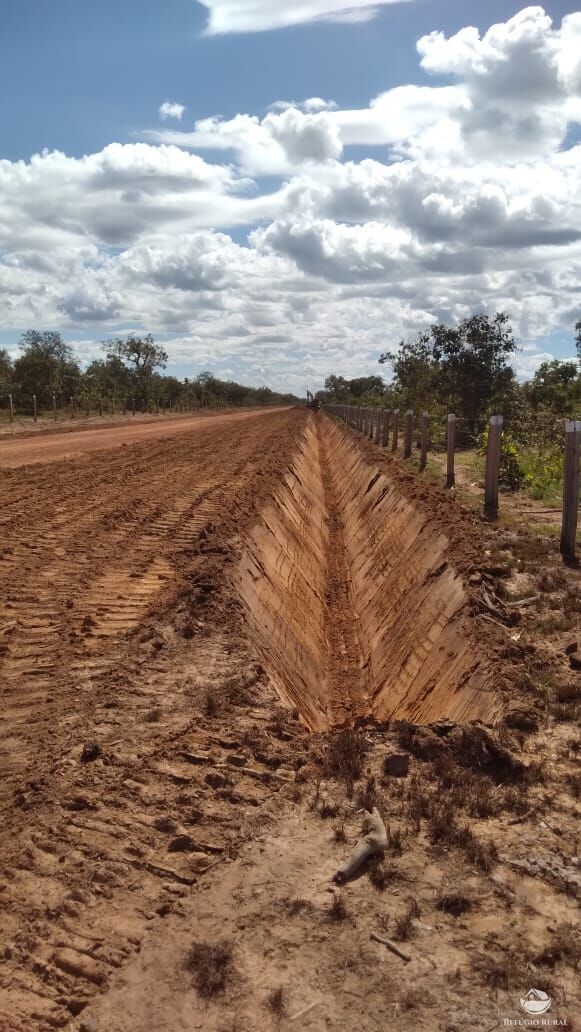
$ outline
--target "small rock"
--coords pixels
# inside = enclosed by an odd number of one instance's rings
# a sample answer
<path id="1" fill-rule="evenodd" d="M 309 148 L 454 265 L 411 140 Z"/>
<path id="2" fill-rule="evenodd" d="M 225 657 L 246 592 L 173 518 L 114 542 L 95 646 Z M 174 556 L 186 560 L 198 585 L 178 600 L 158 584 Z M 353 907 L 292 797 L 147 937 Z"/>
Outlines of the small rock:
<path id="1" fill-rule="evenodd" d="M 212 761 L 211 753 L 203 752 L 182 751 L 180 755 L 187 762 L 193 765 L 204 765 Z"/>
<path id="2" fill-rule="evenodd" d="M 158 831 L 169 834 L 175 834 L 178 829 L 178 825 L 176 821 L 167 816 L 162 816 L 154 819 L 154 826 Z"/>
<path id="3" fill-rule="evenodd" d="M 509 709 L 504 718 L 504 722 L 506 726 L 513 729 L 531 732 L 535 732 L 539 730 L 539 719 L 538 714 L 531 710 L 527 710 L 521 706 L 515 705 Z"/>
<path id="4" fill-rule="evenodd" d="M 99 1032 L 98 1025 L 94 1019 L 87 1018 L 81 1022 L 79 1028 L 79 1032 Z"/>
<path id="5" fill-rule="evenodd" d="M 575 670 L 581 670 L 581 652 L 575 651 L 569 654 L 569 660 L 571 668 Z"/>
<path id="6" fill-rule="evenodd" d="M 479 573 L 475 573 L 470 576 L 468 581 L 470 585 L 478 585 L 482 583 L 482 575 Z"/>
<path id="7" fill-rule="evenodd" d="M 230 783 L 228 778 L 224 775 L 217 772 L 211 772 L 206 776 L 205 780 L 207 784 L 214 788 L 224 788 Z"/>
<path id="8" fill-rule="evenodd" d="M 239 754 L 232 754 L 227 757 L 227 763 L 233 766 L 238 767 L 242 767 L 246 766 L 247 762 L 247 758 L 243 755 Z"/>
<path id="9" fill-rule="evenodd" d="M 80 759 L 84 763 L 93 762 L 101 756 L 101 748 L 98 743 L 94 742 L 87 742 L 84 744 Z"/>
<path id="10" fill-rule="evenodd" d="M 570 655 L 578 651 L 578 644 L 576 641 L 567 645 L 564 651 L 566 655 Z"/>
<path id="11" fill-rule="evenodd" d="M 185 834 L 177 835 L 169 844 L 168 847 L 168 852 L 192 852 L 196 850 L 196 845 L 191 837 Z"/>
<path id="12" fill-rule="evenodd" d="M 406 753 L 392 753 L 384 758 L 383 765 L 383 770 L 384 774 L 396 777 L 401 777 L 406 776 L 409 770 L 409 755 Z"/>

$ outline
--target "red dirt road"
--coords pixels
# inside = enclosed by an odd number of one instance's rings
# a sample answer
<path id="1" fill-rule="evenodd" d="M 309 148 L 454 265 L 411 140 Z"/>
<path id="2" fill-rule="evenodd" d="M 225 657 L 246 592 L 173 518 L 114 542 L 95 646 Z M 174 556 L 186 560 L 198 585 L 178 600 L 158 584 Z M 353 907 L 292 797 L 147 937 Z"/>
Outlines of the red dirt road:
<path id="1" fill-rule="evenodd" d="M 88 452 L 110 449 L 143 441 L 155 441 L 203 428 L 229 423 L 238 423 L 256 416 L 257 410 L 247 412 L 232 412 L 214 416 L 198 415 L 178 419 L 174 417 L 167 420 L 134 424 L 127 422 L 112 426 L 78 430 L 68 433 L 56 432 L 9 440 L 0 440 L 0 467 L 13 468 L 36 463 L 47 463 L 78 456 Z M 268 412 L 279 412 L 285 409 L 277 408 Z"/>

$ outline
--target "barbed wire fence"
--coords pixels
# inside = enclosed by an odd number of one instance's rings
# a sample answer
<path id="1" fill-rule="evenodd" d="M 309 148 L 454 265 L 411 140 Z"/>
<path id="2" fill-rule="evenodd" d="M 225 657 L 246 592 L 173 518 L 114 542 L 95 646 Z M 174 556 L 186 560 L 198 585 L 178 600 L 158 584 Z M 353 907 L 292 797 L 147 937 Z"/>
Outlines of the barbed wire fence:
<path id="1" fill-rule="evenodd" d="M 401 454 L 404 460 L 410 460 L 415 447 L 420 452 L 419 473 L 427 469 L 428 453 L 438 451 L 446 455 L 446 488 L 453 489 L 456 485 L 456 452 L 479 444 L 485 456 L 483 509 L 486 517 L 492 520 L 498 518 L 503 435 L 511 436 L 512 420 L 505 421 L 503 414 L 493 414 L 484 422 L 458 418 L 455 413 L 447 413 L 445 419 L 436 419 L 425 411 L 418 415 L 411 410 L 384 409 L 379 407 L 323 404 L 323 411 L 336 418 L 383 450 Z M 563 456 L 563 493 L 560 550 L 565 560 L 575 560 L 579 499 L 581 444 L 581 420 L 560 420 L 560 437 Z"/>

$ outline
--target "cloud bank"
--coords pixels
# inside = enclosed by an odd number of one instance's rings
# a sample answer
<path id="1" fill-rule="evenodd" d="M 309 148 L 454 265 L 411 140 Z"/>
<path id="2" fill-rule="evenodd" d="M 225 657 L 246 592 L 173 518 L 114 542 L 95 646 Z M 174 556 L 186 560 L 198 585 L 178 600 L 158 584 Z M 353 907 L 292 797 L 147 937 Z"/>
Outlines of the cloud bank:
<path id="1" fill-rule="evenodd" d="M 521 358 L 522 371 L 530 374 L 544 355 L 533 341 L 558 329 L 570 332 L 581 311 L 581 13 L 566 16 L 557 27 L 540 7 L 531 7 L 482 34 L 468 27 L 448 38 L 436 31 L 418 41 L 419 62 L 435 78 L 432 86 L 403 85 L 374 97 L 363 110 L 338 109 L 331 101 L 313 97 L 299 104 L 281 101 L 264 115 L 243 112 L 228 121 L 210 115 L 187 130 L 149 130 L 146 142 L 112 145 L 82 159 L 47 151 L 26 162 L 0 161 L 0 318 L 4 328 L 37 326 L 94 332 L 96 340 L 108 332 L 141 327 L 167 338 L 173 360 L 203 366 L 236 362 L 237 375 L 302 390 L 334 370 L 350 376 L 377 371 L 377 353 L 436 320 L 455 320 L 476 311 L 503 308 L 513 314 L 516 331 L 532 343 Z M 365 146 L 369 157 L 354 161 L 350 147 Z"/>

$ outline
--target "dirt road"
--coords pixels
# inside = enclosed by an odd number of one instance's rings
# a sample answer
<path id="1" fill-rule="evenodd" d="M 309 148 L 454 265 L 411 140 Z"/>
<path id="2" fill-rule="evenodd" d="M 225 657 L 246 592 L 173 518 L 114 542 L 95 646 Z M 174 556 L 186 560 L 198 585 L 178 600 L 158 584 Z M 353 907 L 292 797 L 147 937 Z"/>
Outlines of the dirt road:
<path id="1" fill-rule="evenodd" d="M 0 467 L 11 468 L 37 463 L 46 463 L 77 456 L 84 453 L 114 448 L 146 441 L 156 441 L 188 432 L 194 429 L 219 425 L 224 422 L 235 423 L 251 419 L 256 415 L 256 411 L 219 414 L 214 416 L 202 415 L 134 423 L 128 421 L 107 427 L 93 427 L 66 433 L 61 431 L 17 439 L 0 439 Z M 271 412 L 284 411 L 272 408 Z"/>
<path id="2" fill-rule="evenodd" d="M 192 851 L 167 859 L 164 846 L 154 859 L 147 842 L 158 833 L 151 822 L 174 808 L 168 796 L 183 793 L 183 775 L 170 767 L 180 753 L 195 748 L 191 732 L 204 726 L 205 697 L 226 674 L 245 700 L 258 675 L 245 669 L 244 648 L 236 648 L 236 612 L 212 615 L 216 591 L 236 553 L 236 542 L 271 491 L 289 457 L 305 413 L 288 410 L 202 419 L 138 429 L 140 442 L 104 451 L 104 441 L 118 445 L 130 428 L 73 435 L 81 448 L 97 446 L 99 451 L 63 462 L 0 471 L 0 551 L 0 682 L 2 686 L 0 745 L 0 801 L 3 829 L 0 859 L 2 906 L 0 942 L 12 941 L 10 970 L 0 982 L 0 1030 L 64 1027 L 96 984 L 92 973 L 73 967 L 57 943 L 81 950 L 86 920 L 109 942 L 98 969 L 110 972 L 135 945 L 135 903 L 125 875 L 139 868 L 140 900 L 159 899 L 160 879 L 176 886 L 192 880 Z M 48 456 L 53 442 L 46 439 L 4 445 L 23 462 Z M 122 871 L 124 905 L 130 903 L 126 923 L 111 895 Z M 213 855 L 199 847 L 198 867 Z M 220 835 L 212 834 L 216 852 L 223 849 Z M 105 905 L 102 926 L 97 910 Z"/>

